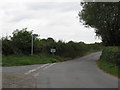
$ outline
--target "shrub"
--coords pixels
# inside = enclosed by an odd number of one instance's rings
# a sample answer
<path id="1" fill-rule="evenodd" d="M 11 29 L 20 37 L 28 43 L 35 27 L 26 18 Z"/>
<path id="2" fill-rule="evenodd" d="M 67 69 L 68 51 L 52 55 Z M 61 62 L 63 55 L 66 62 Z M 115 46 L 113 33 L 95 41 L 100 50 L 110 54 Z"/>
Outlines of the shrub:
<path id="1" fill-rule="evenodd" d="M 100 58 L 100 60 L 103 60 L 107 62 L 108 63 L 114 64 L 118 66 L 120 65 L 120 47 L 116 47 L 118 46 L 114 47 L 116 46 L 112 47 L 105 47 L 103 50 L 102 54 Z"/>

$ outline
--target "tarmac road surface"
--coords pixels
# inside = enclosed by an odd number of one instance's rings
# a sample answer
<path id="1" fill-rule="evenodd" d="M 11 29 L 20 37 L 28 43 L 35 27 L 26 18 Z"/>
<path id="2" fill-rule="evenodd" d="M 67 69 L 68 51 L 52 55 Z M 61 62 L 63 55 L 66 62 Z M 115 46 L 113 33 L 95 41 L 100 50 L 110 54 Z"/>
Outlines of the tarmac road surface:
<path id="1" fill-rule="evenodd" d="M 35 65 L 22 66 L 12 67 L 3 67 L 2 76 L 3 74 L 3 83 L 2 81 L 3 88 L 118 88 L 118 80 L 117 78 L 105 73 L 97 67 L 96 61 L 98 60 L 101 54 L 101 52 L 96 52 L 73 60 L 62 62 L 45 64 Z"/>

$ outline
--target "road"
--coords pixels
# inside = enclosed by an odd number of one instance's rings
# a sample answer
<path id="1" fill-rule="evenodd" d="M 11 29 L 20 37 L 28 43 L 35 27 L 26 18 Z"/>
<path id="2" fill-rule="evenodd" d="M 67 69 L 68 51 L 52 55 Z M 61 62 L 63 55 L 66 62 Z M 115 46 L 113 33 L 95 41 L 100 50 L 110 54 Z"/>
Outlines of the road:
<path id="1" fill-rule="evenodd" d="M 49 64 L 31 65 L 26 66 L 10 67 L 3 67 L 3 84 L 2 82 L 3 87 L 11 88 L 118 88 L 118 79 L 110 75 L 105 73 L 97 67 L 96 62 L 99 58 L 101 54 L 101 52 L 97 52 L 89 55 L 83 56 L 83 57 L 68 61 L 55 63 Z"/>

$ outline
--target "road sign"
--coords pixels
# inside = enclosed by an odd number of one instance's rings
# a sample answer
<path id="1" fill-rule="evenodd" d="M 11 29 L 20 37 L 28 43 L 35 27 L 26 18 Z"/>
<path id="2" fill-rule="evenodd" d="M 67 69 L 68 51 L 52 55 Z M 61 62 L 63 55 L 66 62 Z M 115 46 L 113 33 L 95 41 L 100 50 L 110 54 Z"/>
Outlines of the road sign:
<path id="1" fill-rule="evenodd" d="M 56 49 L 51 49 L 51 53 L 55 53 L 56 51 Z"/>

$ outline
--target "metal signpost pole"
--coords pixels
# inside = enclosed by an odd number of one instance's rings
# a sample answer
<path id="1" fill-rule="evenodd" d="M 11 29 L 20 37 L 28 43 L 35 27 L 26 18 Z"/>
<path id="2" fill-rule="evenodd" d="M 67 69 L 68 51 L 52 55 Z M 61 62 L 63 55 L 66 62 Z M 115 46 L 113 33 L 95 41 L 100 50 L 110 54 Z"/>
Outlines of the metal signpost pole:
<path id="1" fill-rule="evenodd" d="M 32 34 L 31 46 L 31 55 L 33 55 L 33 36 Z"/>
<path id="2" fill-rule="evenodd" d="M 40 35 L 36 34 L 32 34 L 32 39 L 31 44 L 31 55 L 33 55 L 34 49 L 33 51 L 34 47 L 33 40 L 34 38 L 33 37 L 38 37 Z"/>
<path id="3" fill-rule="evenodd" d="M 54 57 L 54 52 L 52 52 L 52 53 Z"/>

